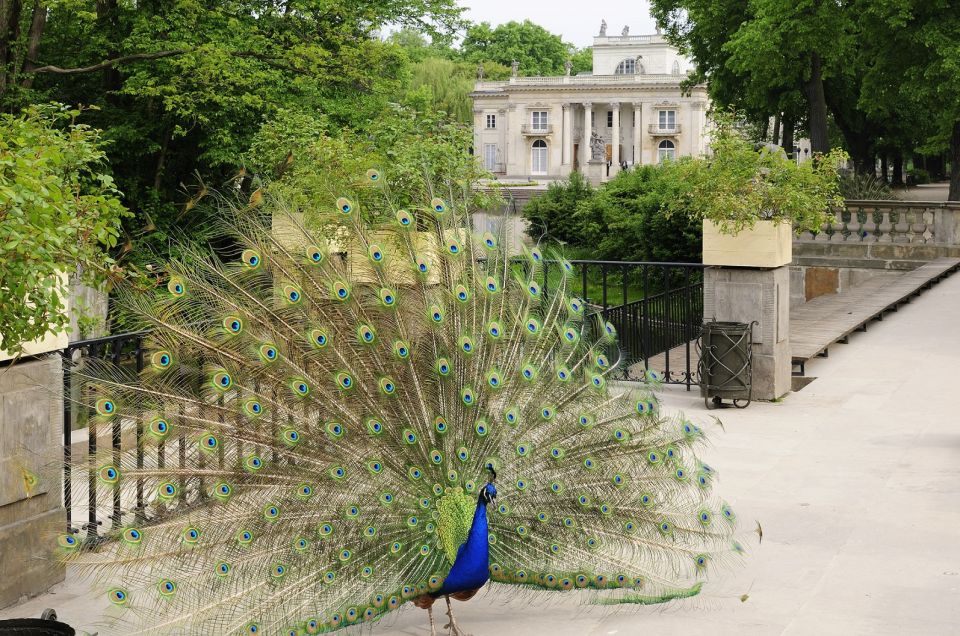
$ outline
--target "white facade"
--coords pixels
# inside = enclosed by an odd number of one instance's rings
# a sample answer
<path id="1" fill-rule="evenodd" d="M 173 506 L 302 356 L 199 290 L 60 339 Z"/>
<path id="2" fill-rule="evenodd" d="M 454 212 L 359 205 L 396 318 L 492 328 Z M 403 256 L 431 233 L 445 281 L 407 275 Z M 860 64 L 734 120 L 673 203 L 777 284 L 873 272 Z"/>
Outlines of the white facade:
<path id="1" fill-rule="evenodd" d="M 680 87 L 691 64 L 659 35 L 594 37 L 593 50 L 593 73 L 574 76 L 542 77 L 512 77 L 506 81 L 490 82 L 478 81 L 471 96 L 474 100 L 474 151 L 491 172 L 510 177 L 545 179 L 565 177 L 576 169 L 582 169 L 597 181 L 615 176 L 624 161 L 628 166 L 655 163 L 667 158 L 703 154 L 706 149 L 705 131 L 708 99 L 705 85 L 694 86 L 686 96 Z M 602 151 L 597 159 L 591 153 L 591 138 L 594 133 L 602 140 Z"/>

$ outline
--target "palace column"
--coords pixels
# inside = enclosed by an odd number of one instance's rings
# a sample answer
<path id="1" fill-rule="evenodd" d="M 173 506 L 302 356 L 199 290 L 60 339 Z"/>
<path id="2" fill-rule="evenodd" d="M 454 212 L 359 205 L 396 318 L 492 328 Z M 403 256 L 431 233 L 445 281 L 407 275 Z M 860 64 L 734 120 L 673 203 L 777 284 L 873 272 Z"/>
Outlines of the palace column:
<path id="1" fill-rule="evenodd" d="M 642 104 L 636 101 L 633 105 L 634 120 L 633 121 L 633 161 L 634 165 L 642 165 L 642 151 L 641 147 L 642 141 Z"/>
<path id="2" fill-rule="evenodd" d="M 611 177 L 615 176 L 620 171 L 620 107 L 619 103 L 611 103 L 610 106 L 612 113 L 611 150 L 611 165 L 609 175 Z"/>
<path id="3" fill-rule="evenodd" d="M 562 170 L 563 174 L 568 174 L 571 169 L 571 156 L 573 140 L 572 139 L 572 114 L 571 104 L 565 103 L 562 106 L 562 132 L 561 136 L 562 156 Z"/>
<path id="4" fill-rule="evenodd" d="M 581 142 L 581 159 L 580 166 L 582 172 L 586 173 L 586 166 L 592 157 L 590 146 L 592 127 L 591 121 L 592 103 L 588 102 L 583 104 L 584 110 L 583 138 Z"/>

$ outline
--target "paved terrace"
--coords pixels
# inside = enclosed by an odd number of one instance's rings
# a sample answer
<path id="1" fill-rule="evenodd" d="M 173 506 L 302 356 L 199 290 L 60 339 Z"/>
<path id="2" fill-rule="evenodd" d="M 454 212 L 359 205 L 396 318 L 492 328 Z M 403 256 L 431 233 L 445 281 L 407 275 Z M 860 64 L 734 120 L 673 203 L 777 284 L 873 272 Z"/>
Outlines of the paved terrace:
<path id="1" fill-rule="evenodd" d="M 548 635 L 553 636 L 638 635 L 642 634 L 809 635 L 956 634 L 960 629 L 960 420 L 957 396 L 960 342 L 956 327 L 960 306 L 960 277 L 954 275 L 859 336 L 855 345 L 831 349 L 830 357 L 811 360 L 808 371 L 818 379 L 780 403 L 755 403 L 745 410 L 713 411 L 724 420 L 725 432 L 713 427 L 707 460 L 720 469 L 720 490 L 734 507 L 748 532 L 759 519 L 764 532 L 762 545 L 753 544 L 746 566 L 705 587 L 701 597 L 664 606 L 605 609 L 580 607 L 576 595 L 560 596 L 556 604 L 529 606 L 511 590 L 488 591 L 467 603 L 455 603 L 459 624 L 476 636 Z M 55 607 L 67 622 L 92 631 L 105 601 L 86 597 L 82 586 L 69 579 L 49 594 L 0 612 L 0 617 L 38 616 L 44 607 Z M 424 612 L 412 608 L 374 628 L 372 634 L 382 636 L 423 636 L 429 633 Z M 669 389 L 663 398 L 668 408 L 682 409 L 705 424 L 710 419 L 700 399 L 680 389 Z"/>

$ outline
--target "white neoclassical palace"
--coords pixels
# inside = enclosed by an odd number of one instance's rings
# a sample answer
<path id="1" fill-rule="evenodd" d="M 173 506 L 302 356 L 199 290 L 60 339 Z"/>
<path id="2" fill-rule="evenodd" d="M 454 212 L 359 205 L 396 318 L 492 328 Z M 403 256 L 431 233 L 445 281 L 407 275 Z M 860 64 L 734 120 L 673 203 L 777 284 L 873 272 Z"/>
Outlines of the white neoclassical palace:
<path id="1" fill-rule="evenodd" d="M 660 35 L 635 35 L 607 36 L 605 23 L 599 36 L 593 38 L 593 73 L 550 77 L 519 77 L 515 70 L 509 81 L 477 81 L 471 96 L 474 100 L 474 148 L 488 170 L 506 177 L 545 179 L 568 176 L 574 170 L 583 170 L 594 182 L 614 177 L 622 165 L 648 164 L 679 156 L 703 154 L 706 147 L 705 133 L 708 102 L 706 86 L 698 84 L 685 95 L 680 87 L 691 64 Z"/>

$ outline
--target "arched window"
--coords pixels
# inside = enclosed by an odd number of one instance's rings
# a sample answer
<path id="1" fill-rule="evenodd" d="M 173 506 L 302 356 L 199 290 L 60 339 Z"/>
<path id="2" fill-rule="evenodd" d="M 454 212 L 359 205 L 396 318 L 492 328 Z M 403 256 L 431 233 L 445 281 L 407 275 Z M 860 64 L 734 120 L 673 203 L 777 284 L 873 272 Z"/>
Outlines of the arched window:
<path id="1" fill-rule="evenodd" d="M 679 62 L 676 59 L 673 63 L 672 70 L 672 74 L 675 75 L 680 75 L 681 73 Z"/>
<path id="2" fill-rule="evenodd" d="M 531 155 L 531 174 L 547 174 L 547 145 L 545 141 L 541 140 L 537 140 L 532 144 Z"/>
<path id="3" fill-rule="evenodd" d="M 635 58 L 627 58 L 620 62 L 615 71 L 615 74 L 635 74 L 636 70 L 636 62 Z"/>
<path id="4" fill-rule="evenodd" d="M 675 159 L 675 144 L 669 140 L 663 140 L 658 145 L 658 161 L 662 163 L 662 162 Z"/>

